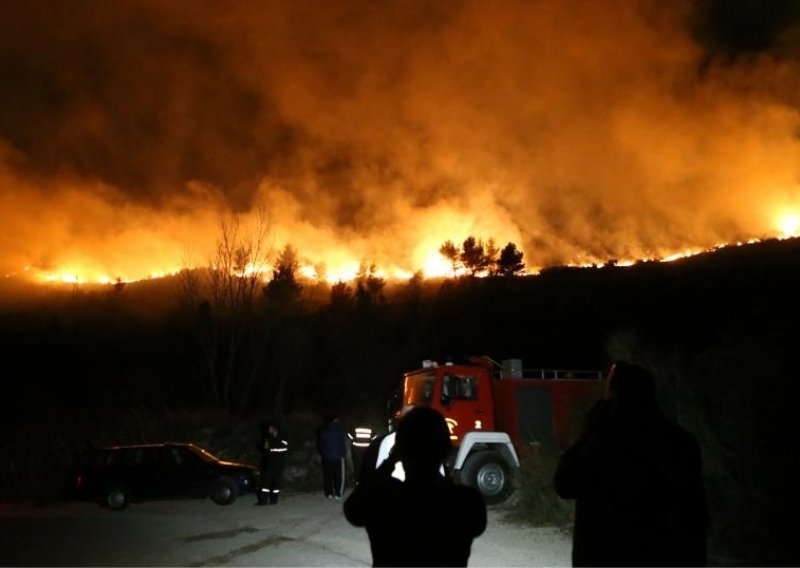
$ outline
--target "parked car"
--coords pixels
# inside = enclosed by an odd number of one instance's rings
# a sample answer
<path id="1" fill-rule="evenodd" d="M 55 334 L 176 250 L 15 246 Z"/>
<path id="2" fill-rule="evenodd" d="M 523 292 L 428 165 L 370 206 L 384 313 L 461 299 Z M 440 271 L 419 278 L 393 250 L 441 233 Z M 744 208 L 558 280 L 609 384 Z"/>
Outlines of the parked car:
<path id="1" fill-rule="evenodd" d="M 152 499 L 192 497 L 209 497 L 217 504 L 226 505 L 234 502 L 239 495 L 257 490 L 259 470 L 250 465 L 220 460 L 204 449 L 193 444 L 173 443 L 108 447 L 97 450 L 90 457 L 87 463 L 76 476 L 77 498 L 97 499 L 102 505 L 114 510 L 124 510 L 130 503 Z"/>

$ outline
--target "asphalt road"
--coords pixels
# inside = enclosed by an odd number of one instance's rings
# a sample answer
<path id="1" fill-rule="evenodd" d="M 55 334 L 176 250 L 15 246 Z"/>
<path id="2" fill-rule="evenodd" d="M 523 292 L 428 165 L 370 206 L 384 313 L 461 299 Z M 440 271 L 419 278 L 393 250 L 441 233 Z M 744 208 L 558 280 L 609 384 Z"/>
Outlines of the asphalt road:
<path id="1" fill-rule="evenodd" d="M 365 531 L 348 524 L 342 513 L 342 502 L 327 500 L 320 494 L 288 493 L 277 506 L 255 507 L 251 496 L 243 496 L 232 505 L 220 507 L 207 500 L 164 501 L 133 504 L 123 512 L 111 512 L 91 503 L 61 503 L 42 506 L 0 505 L 0 564 L 8 566 L 371 566 L 371 556 Z M 505 521 L 503 508 L 489 510 L 489 525 L 486 532 L 474 542 L 469 566 L 570 566 L 570 544 L 568 536 L 554 529 L 534 529 Z"/>

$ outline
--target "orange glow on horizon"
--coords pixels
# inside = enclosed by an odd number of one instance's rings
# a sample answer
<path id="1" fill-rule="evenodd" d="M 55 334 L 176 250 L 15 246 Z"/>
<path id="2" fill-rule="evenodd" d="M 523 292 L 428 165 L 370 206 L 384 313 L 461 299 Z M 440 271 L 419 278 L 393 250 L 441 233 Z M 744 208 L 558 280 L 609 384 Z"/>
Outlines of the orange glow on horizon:
<path id="1" fill-rule="evenodd" d="M 79 260 L 64 265 L 56 269 L 44 270 L 29 265 L 24 267 L 22 274 L 40 283 L 79 285 L 84 284 L 110 285 L 156 279 L 178 274 L 182 268 L 163 264 L 159 267 L 142 266 L 141 270 L 116 273 L 108 269 L 105 263 L 95 262 L 87 255 L 81 255 Z M 629 267 L 641 262 L 671 262 L 728 247 L 759 242 L 768 238 L 785 239 L 800 236 L 800 211 L 783 211 L 775 217 L 774 232 L 769 236 L 725 243 L 719 243 L 709 247 L 694 246 L 679 250 L 664 251 L 659 254 L 643 255 L 639 258 L 622 258 L 613 260 L 589 257 L 563 264 L 572 267 L 602 267 L 612 262 L 617 267 Z M 447 278 L 463 276 L 468 272 L 463 266 L 456 266 L 455 273 L 451 262 L 438 252 L 441 243 L 449 239 L 458 244 L 463 241 L 442 235 L 438 236 L 427 235 L 414 249 L 409 261 L 401 265 L 389 262 L 383 264 L 375 263 L 374 276 L 394 281 L 410 280 L 418 271 L 425 278 Z M 340 248 L 333 250 L 330 258 L 304 259 L 299 263 L 298 273 L 301 278 L 313 281 L 323 281 L 329 284 L 354 281 L 369 263 L 357 260 L 357 256 Z M 251 265 L 246 266 L 242 276 L 256 275 L 266 283 L 271 279 L 274 267 L 270 264 Z M 543 267 L 528 265 L 528 254 L 522 260 L 526 262 L 525 275 L 537 275 Z"/>
<path id="2" fill-rule="evenodd" d="M 788 238 L 795 237 L 800 235 L 800 213 L 796 212 L 786 212 L 779 217 L 778 224 L 778 230 L 780 231 L 780 235 L 784 238 Z"/>

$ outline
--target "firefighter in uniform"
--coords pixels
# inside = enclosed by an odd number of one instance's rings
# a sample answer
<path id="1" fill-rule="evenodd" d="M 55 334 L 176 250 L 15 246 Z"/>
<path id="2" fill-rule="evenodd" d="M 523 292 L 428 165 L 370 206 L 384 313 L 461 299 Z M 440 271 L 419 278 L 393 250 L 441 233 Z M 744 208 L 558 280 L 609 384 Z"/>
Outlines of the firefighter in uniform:
<path id="1" fill-rule="evenodd" d="M 373 440 L 375 440 L 377 436 L 369 426 L 358 426 L 346 434 L 351 442 L 351 452 L 353 464 L 354 480 L 354 485 L 358 484 L 361 474 L 362 465 L 364 460 L 364 456 Z"/>
<path id="2" fill-rule="evenodd" d="M 258 505 L 272 505 L 277 504 L 280 491 L 280 486 L 288 448 L 288 444 L 282 434 L 279 425 L 271 422 L 267 427 L 262 441 L 261 486 L 258 493 Z"/>

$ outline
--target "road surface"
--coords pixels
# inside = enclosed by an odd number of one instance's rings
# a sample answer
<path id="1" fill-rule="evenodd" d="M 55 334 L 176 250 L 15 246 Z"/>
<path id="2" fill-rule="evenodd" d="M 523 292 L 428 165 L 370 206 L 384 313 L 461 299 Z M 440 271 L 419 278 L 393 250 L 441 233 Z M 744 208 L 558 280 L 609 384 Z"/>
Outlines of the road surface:
<path id="1" fill-rule="evenodd" d="M 220 507 L 207 500 L 164 501 L 133 504 L 123 512 L 111 512 L 91 503 L 59 503 L 42 506 L 0 505 L 0 564 L 20 566 L 222 566 L 371 566 L 371 556 L 366 532 L 347 523 L 342 513 L 342 501 L 327 500 L 319 493 L 286 493 L 277 506 L 255 507 L 252 496 L 241 497 L 232 505 Z M 570 537 L 554 529 L 537 529 L 521 526 L 504 520 L 503 508 L 491 508 L 486 532 L 474 542 L 469 566 L 570 566 Z"/>

